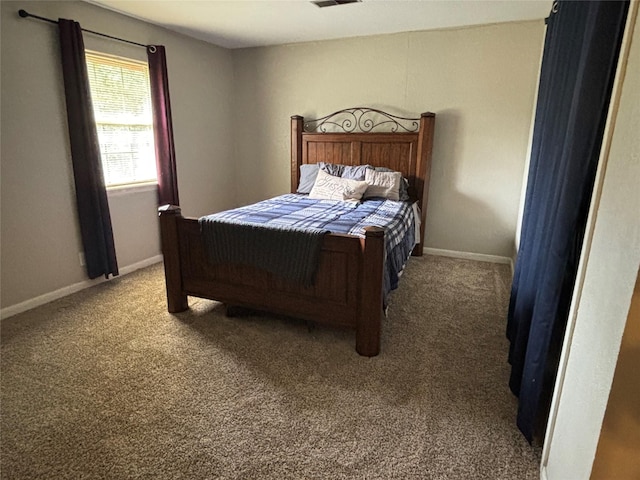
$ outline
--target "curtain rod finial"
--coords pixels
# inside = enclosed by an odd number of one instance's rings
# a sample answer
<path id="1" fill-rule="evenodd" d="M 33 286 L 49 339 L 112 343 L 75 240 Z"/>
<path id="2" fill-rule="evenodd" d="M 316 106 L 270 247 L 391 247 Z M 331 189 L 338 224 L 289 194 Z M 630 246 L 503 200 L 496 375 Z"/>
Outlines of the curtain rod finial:
<path id="1" fill-rule="evenodd" d="M 28 11 L 27 13 L 24 9 L 20 9 L 18 13 L 20 17 L 25 18 L 29 16 Z"/>

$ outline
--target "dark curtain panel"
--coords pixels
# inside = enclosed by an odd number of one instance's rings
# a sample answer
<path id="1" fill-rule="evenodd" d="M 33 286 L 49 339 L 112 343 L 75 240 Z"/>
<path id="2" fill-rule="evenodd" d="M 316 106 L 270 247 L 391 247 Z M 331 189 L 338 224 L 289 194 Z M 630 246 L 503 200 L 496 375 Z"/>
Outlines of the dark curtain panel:
<path id="1" fill-rule="evenodd" d="M 118 275 L 118 270 L 108 202 L 101 163 L 101 157 L 92 104 L 81 28 L 78 23 L 70 20 L 58 19 L 70 142 L 75 183 L 78 214 L 88 276 L 92 279 L 101 276 Z"/>
<path id="2" fill-rule="evenodd" d="M 154 122 L 154 131 L 157 171 L 158 177 L 158 197 L 159 205 L 171 204 L 179 205 L 176 165 L 169 91 L 165 50 L 164 46 L 148 46 L 147 51 Z"/>
<path id="3" fill-rule="evenodd" d="M 582 244 L 610 97 L 628 6 L 626 1 L 595 1 L 583 2 L 559 1 L 548 19 L 543 58 L 520 246 L 514 274 L 508 317 L 507 336 L 511 342 L 509 360 L 512 366 L 510 388 L 519 398 L 517 425 L 529 441 L 544 434 Z"/>

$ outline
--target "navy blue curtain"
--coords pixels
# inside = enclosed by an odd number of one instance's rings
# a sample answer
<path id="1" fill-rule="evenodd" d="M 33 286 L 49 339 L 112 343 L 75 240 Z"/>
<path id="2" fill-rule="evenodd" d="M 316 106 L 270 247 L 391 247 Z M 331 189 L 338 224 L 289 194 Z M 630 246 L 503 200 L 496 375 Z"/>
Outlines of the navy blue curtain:
<path id="1" fill-rule="evenodd" d="M 154 125 L 154 134 L 158 183 L 158 205 L 168 204 L 179 205 L 176 163 L 172 124 L 172 120 L 166 59 L 165 47 L 160 45 L 147 46 L 147 55 L 149 68 L 150 86 Z"/>
<path id="2" fill-rule="evenodd" d="M 86 263 L 87 275 L 92 279 L 101 276 L 118 275 L 118 270 L 109 208 L 102 168 L 100 150 L 94 116 L 84 50 L 81 26 L 72 20 L 59 19 L 58 23 L 70 142 L 76 194 L 76 201 L 81 234 Z"/>
<path id="3" fill-rule="evenodd" d="M 628 1 L 560 1 L 555 3 L 547 25 L 535 122 L 521 238 L 512 287 L 506 335 L 510 341 L 509 361 L 512 366 L 509 386 L 519 398 L 517 425 L 530 442 L 536 437 L 542 438 L 548 415 L 582 244 L 616 66 L 628 8 Z"/>
<path id="4" fill-rule="evenodd" d="M 521 238 L 512 287 L 506 335 L 511 342 L 509 356 L 512 367 L 509 385 L 513 393 L 519 397 L 517 425 L 530 442 L 537 436 L 543 437 L 579 260 L 618 55 L 628 8 L 627 1 L 603 1 L 583 2 L 561 1 L 555 3 L 548 21 L 545 41 Z"/>

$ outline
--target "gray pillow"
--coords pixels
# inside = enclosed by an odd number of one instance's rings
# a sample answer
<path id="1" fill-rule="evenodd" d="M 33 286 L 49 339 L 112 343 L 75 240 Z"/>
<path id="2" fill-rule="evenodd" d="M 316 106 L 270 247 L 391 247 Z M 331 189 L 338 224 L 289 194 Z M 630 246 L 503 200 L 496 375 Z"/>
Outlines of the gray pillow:
<path id="1" fill-rule="evenodd" d="M 302 164 L 300 167 L 300 179 L 298 188 L 296 193 L 302 193 L 306 194 L 310 193 L 312 189 L 319 171 L 319 164 Z"/>
<path id="2" fill-rule="evenodd" d="M 365 173 L 367 169 L 371 168 L 370 165 L 356 165 L 352 166 L 345 166 L 343 171 L 341 177 L 361 181 L 365 179 Z"/>
<path id="3" fill-rule="evenodd" d="M 350 165 L 334 164 L 323 162 L 319 162 L 320 169 L 331 175 L 354 180 L 364 181 L 366 169 L 373 168 L 369 165 Z"/>
<path id="4" fill-rule="evenodd" d="M 327 163 L 325 162 L 319 162 L 318 164 L 320 169 L 321 169 L 327 173 L 334 176 L 341 177 L 345 167 L 344 165 Z"/>

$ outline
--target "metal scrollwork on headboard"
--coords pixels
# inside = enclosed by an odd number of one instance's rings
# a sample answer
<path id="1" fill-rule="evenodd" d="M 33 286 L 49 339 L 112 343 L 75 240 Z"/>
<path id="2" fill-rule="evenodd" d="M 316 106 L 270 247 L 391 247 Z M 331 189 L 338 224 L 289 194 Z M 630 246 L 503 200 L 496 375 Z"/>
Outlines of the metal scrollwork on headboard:
<path id="1" fill-rule="evenodd" d="M 412 133 L 418 132 L 420 127 L 420 118 L 409 118 L 396 116 L 380 110 L 364 107 L 355 107 L 338 111 L 324 117 L 312 120 L 305 121 L 304 126 L 304 132 L 311 132 L 326 133 L 330 132 L 353 133 L 357 132 L 368 133 L 375 131 L 388 131 L 394 133 L 401 131 Z"/>

